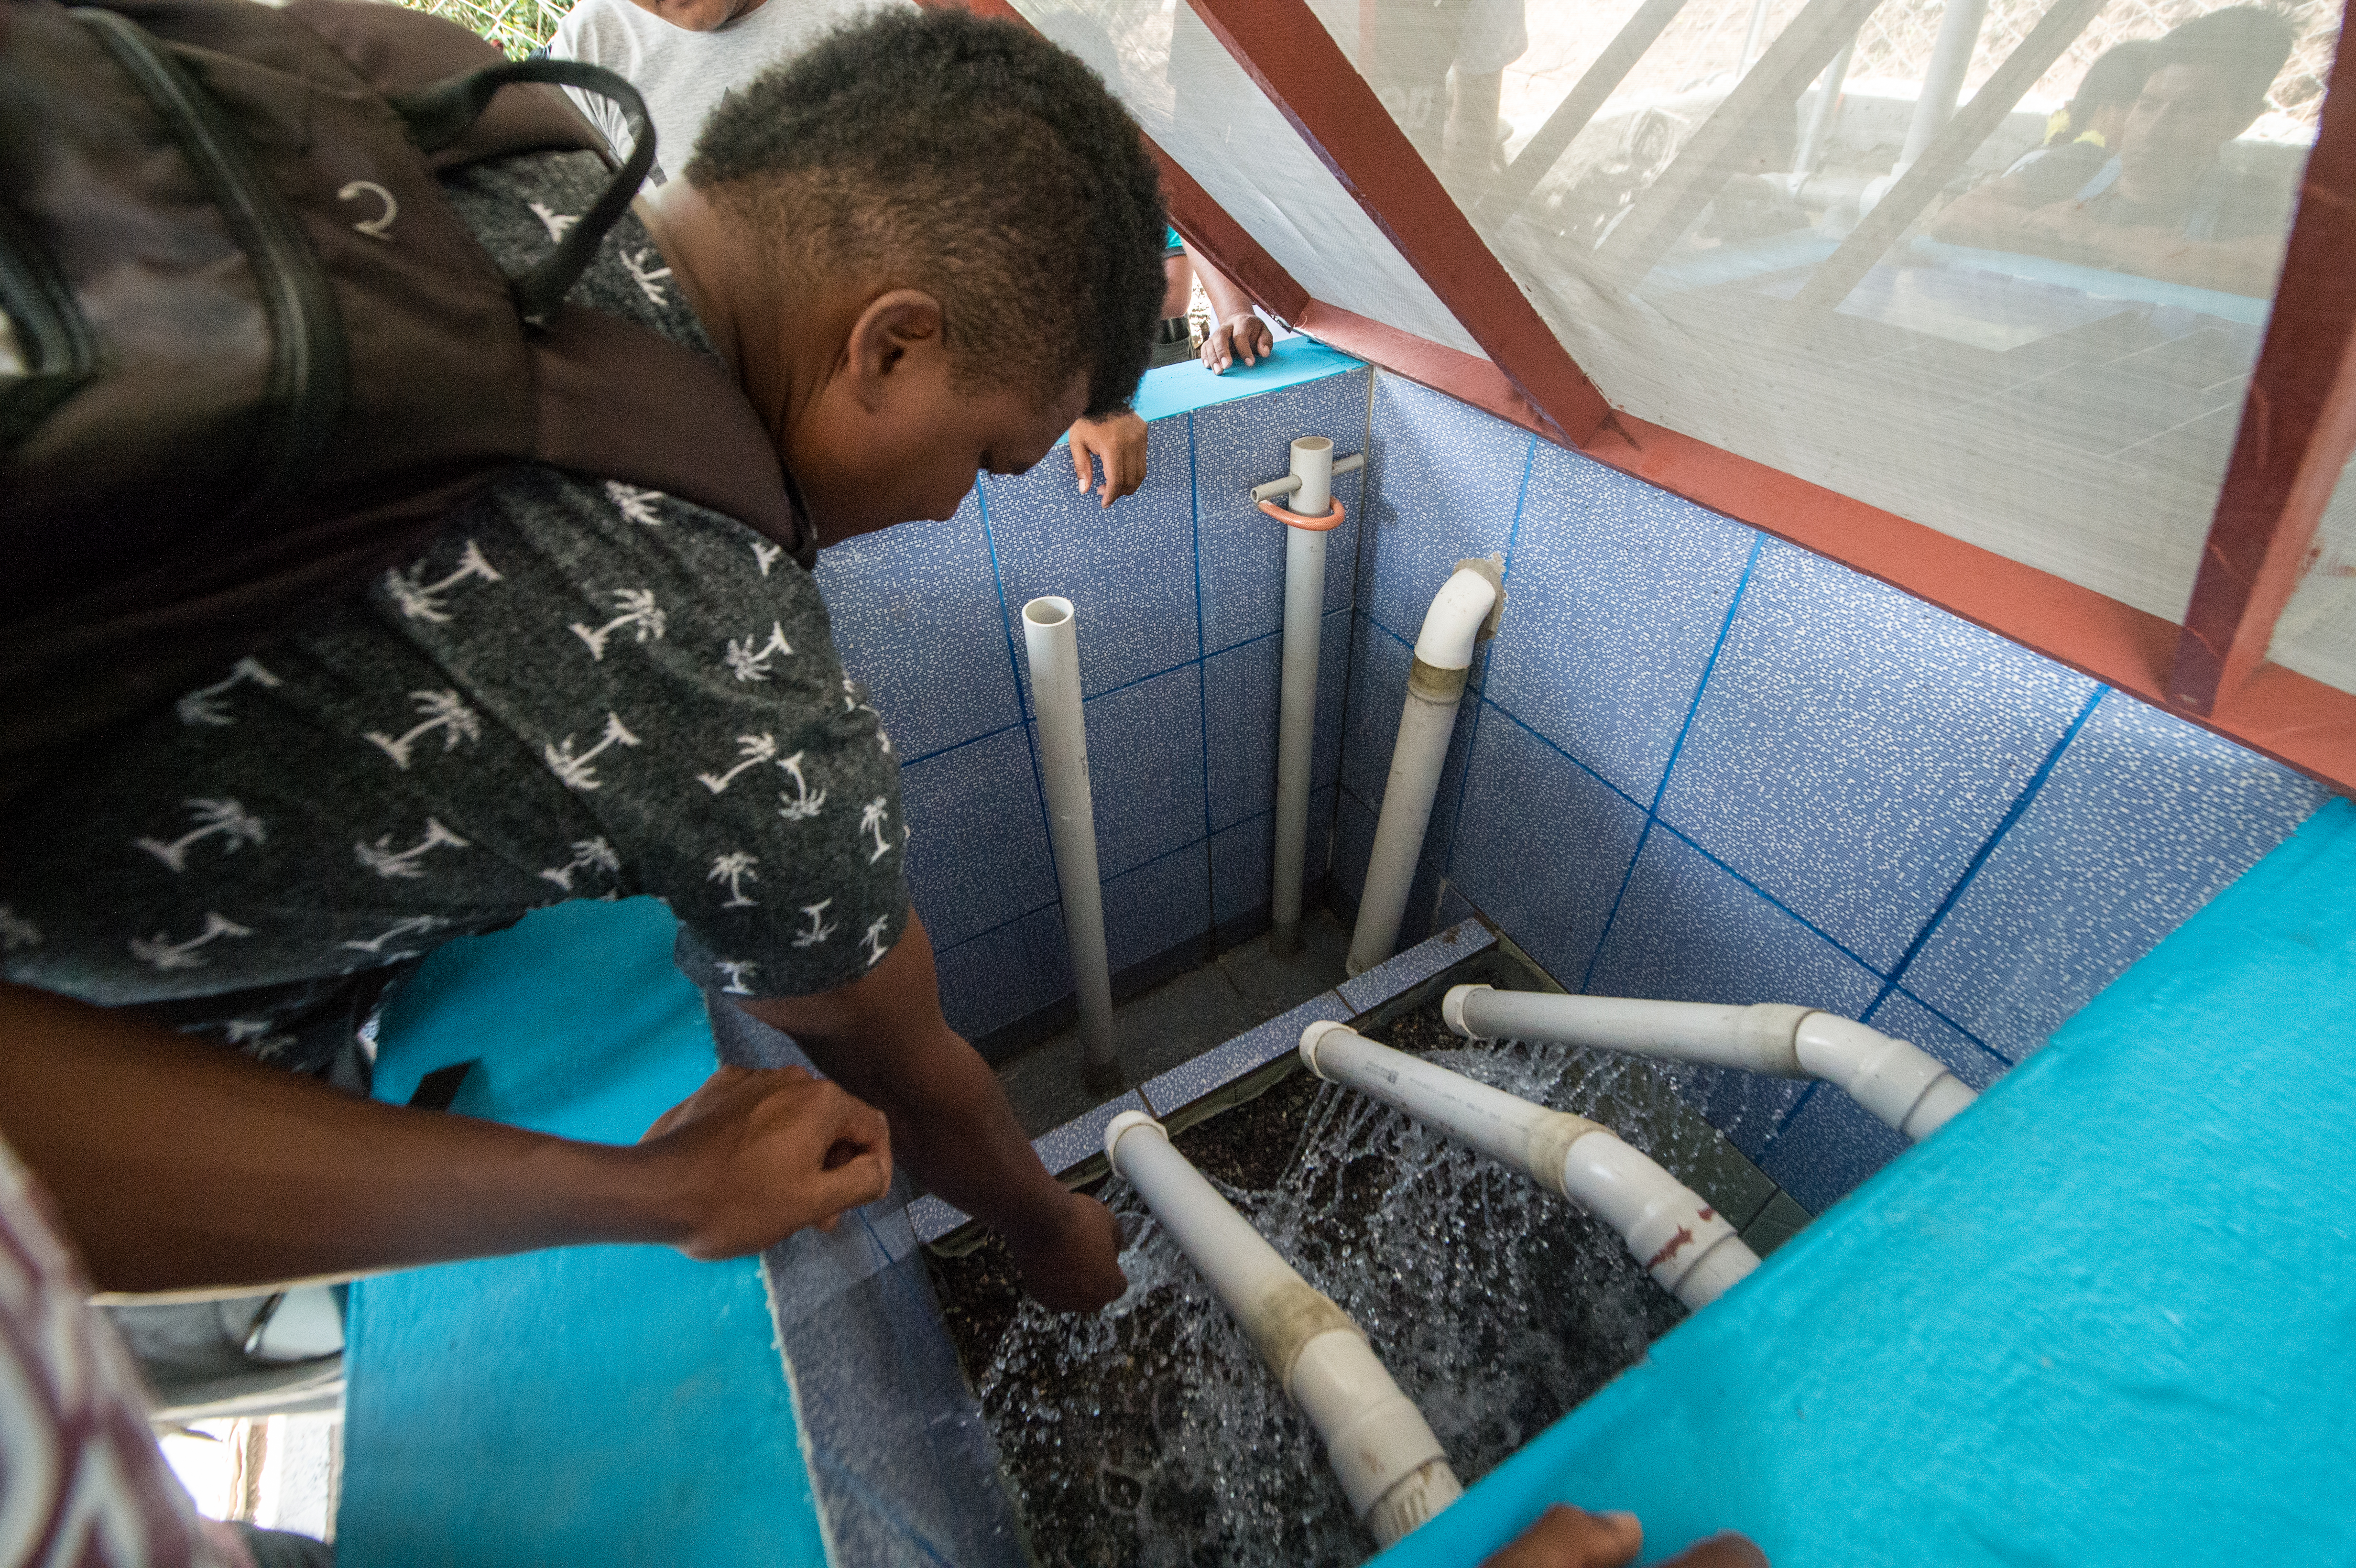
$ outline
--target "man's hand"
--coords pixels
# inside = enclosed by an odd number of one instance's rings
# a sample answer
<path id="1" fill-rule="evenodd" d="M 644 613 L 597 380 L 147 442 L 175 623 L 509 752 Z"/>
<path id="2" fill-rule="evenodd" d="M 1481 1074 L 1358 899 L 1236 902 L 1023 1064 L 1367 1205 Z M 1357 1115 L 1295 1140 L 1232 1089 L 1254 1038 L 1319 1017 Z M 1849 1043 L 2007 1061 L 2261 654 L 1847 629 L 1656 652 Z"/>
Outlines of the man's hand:
<path id="1" fill-rule="evenodd" d="M 1248 310 L 1220 320 L 1205 338 L 1200 350 L 1202 364 L 1215 374 L 1223 374 L 1239 356 L 1248 367 L 1273 353 L 1274 339 L 1266 323 Z"/>
<path id="2" fill-rule="evenodd" d="M 796 1066 L 766 1072 L 723 1065 L 687 1100 L 667 1113 L 646 1132 L 639 1146 L 678 1188 L 683 1232 L 672 1243 L 690 1256 L 709 1261 L 760 1251 L 810 1223 L 830 1231 L 844 1211 L 880 1199 L 891 1184 L 888 1129 L 881 1113 Z"/>
<path id="3" fill-rule="evenodd" d="M 1036 1225 L 1008 1232 L 1004 1237 L 1030 1293 L 1044 1305 L 1064 1311 L 1092 1311 L 1108 1304 L 1125 1292 L 1127 1282 L 1119 1266 L 1119 1240 L 1117 1221 L 1102 1204 L 1080 1194 L 1066 1193 L 1067 1202 L 1043 1216 Z"/>
<path id="4" fill-rule="evenodd" d="M 1100 421 L 1082 420 L 1071 426 L 1067 435 L 1079 492 L 1089 492 L 1094 482 L 1091 457 L 1102 464 L 1101 507 L 1108 508 L 1117 500 L 1137 491 L 1147 475 L 1148 431 L 1145 422 L 1134 412 L 1125 411 Z"/>
<path id="5" fill-rule="evenodd" d="M 1596 1514 L 1557 1503 L 1515 1541 L 1485 1561 L 1482 1568 L 1621 1568 L 1634 1562 L 1643 1545 L 1643 1529 L 1634 1515 L 1622 1512 Z M 1664 1564 L 1662 1568 L 1767 1568 L 1767 1560 L 1749 1540 L 1729 1533 L 1697 1543 Z"/>

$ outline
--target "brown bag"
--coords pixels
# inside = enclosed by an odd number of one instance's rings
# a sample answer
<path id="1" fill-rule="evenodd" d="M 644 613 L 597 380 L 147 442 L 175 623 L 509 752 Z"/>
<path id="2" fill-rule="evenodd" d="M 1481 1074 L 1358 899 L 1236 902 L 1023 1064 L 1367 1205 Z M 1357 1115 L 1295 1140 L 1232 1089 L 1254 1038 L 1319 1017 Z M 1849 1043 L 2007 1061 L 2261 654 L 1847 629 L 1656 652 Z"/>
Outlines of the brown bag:
<path id="1" fill-rule="evenodd" d="M 454 505 L 512 464 L 534 461 L 668 492 L 740 518 L 809 563 L 815 546 L 761 421 L 720 366 L 643 326 L 562 302 L 654 158 L 654 136 L 636 92 L 612 73 L 573 61 L 511 62 L 457 26 L 375 0 L 112 0 L 102 9 L 9 0 L 0 5 L 0 304 L 15 343 L 0 335 L 0 799 L 269 638 L 297 608 L 352 590 L 415 550 Z M 639 142 L 601 199 L 539 266 L 504 277 L 440 195 L 440 171 L 524 151 L 605 148 L 552 81 L 580 86 L 620 101 Z"/>

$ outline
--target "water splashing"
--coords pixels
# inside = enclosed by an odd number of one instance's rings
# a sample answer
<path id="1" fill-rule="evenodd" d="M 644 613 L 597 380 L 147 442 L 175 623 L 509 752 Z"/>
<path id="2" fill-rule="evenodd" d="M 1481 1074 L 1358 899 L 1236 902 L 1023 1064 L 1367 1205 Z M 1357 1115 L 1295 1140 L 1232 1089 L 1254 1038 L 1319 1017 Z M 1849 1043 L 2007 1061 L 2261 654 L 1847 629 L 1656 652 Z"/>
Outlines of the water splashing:
<path id="1" fill-rule="evenodd" d="M 1335 1085 L 1319 1087 L 1283 1175 L 1269 1191 L 1219 1188 L 1297 1269 L 1356 1318 L 1401 1387 L 1421 1408 L 1468 1485 L 1633 1361 L 1684 1313 L 1630 1258 L 1617 1235 L 1520 1177 L 1436 1137 L 1403 1115 Z M 1102 1194 L 1122 1221 L 1130 1291 L 1099 1317 L 1076 1320 L 1024 1302 L 978 1382 L 1040 1562 L 1052 1566 L 1301 1564 L 1356 1563 L 1373 1552 L 1328 1469 L 1313 1429 L 1293 1411 L 1256 1352 L 1131 1189 L 1116 1179 Z M 1654 1146 L 1630 1112 L 1631 1062 L 1574 1048 L 1504 1042 L 1430 1053 L 1435 1062 L 1537 1102 L 1600 1119 L 1675 1170 L 1702 1151 Z"/>

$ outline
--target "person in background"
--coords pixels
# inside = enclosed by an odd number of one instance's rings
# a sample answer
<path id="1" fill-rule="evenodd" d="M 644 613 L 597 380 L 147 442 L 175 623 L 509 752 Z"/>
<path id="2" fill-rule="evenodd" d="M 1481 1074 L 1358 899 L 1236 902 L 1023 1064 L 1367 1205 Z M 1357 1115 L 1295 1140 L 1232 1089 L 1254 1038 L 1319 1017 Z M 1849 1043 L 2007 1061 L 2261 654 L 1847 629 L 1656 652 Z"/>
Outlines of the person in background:
<path id="1" fill-rule="evenodd" d="M 2220 155 L 2264 112 L 2268 90 L 2288 58 L 2295 38 L 2288 25 L 2272 13 L 2247 5 L 2209 13 L 2178 27 L 2158 42 L 2150 71 L 2122 126 L 2115 154 L 2072 197 L 2026 211 L 2001 247 L 2164 281 L 2256 297 L 2270 295 L 2286 239 L 2295 186 L 2258 179 L 2226 167 Z"/>
<path id="2" fill-rule="evenodd" d="M 563 17 L 547 52 L 552 57 L 611 68 L 639 90 L 657 133 L 658 158 L 648 184 L 659 186 L 691 154 L 708 117 L 725 96 L 776 63 L 802 52 L 844 21 L 884 9 L 914 8 L 909 0 L 584 0 Z M 1097 490 L 1104 508 L 1140 488 L 1147 475 L 1148 437 L 1145 424 L 1132 410 L 1074 422 L 1067 439 L 1078 491 Z M 1173 229 L 1168 239 L 1171 290 L 1153 364 L 1194 357 L 1185 325 L 1193 277 Z M 575 90 L 567 91 L 619 155 L 626 155 L 628 137 L 618 110 L 610 101 Z M 1205 269 L 1206 291 L 1215 273 Z"/>
<path id="3" fill-rule="evenodd" d="M 2014 161 L 1998 177 L 1981 184 L 1946 207 L 1930 229 L 1931 237 L 1944 242 L 1999 249 L 2011 241 L 2023 219 L 2031 211 L 2074 197 L 2101 170 L 2118 146 L 2130 112 L 2153 69 L 2160 44 L 2148 39 L 2123 42 L 2108 49 L 2087 69 L 2070 101 L 2051 118 L 2045 143 Z"/>

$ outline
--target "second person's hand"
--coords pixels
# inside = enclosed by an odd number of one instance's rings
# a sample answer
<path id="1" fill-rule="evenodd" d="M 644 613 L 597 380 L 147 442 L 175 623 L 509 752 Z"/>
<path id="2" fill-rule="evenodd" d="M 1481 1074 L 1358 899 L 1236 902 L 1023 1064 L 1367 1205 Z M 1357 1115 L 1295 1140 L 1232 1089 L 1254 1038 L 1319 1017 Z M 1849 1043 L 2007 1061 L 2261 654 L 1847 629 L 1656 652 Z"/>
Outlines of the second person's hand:
<path id="1" fill-rule="evenodd" d="M 1275 340 L 1266 323 L 1256 315 L 1246 310 L 1217 323 L 1205 338 L 1200 350 L 1202 363 L 1215 374 L 1222 374 L 1240 357 L 1248 367 L 1272 354 Z"/>
<path id="2" fill-rule="evenodd" d="M 1095 478 L 1090 458 L 1102 464 L 1101 507 L 1109 507 L 1116 501 L 1137 491 L 1147 475 L 1148 431 L 1144 421 L 1134 411 L 1123 411 L 1098 421 L 1082 420 L 1071 426 L 1067 435 L 1079 491 L 1089 492 Z"/>

